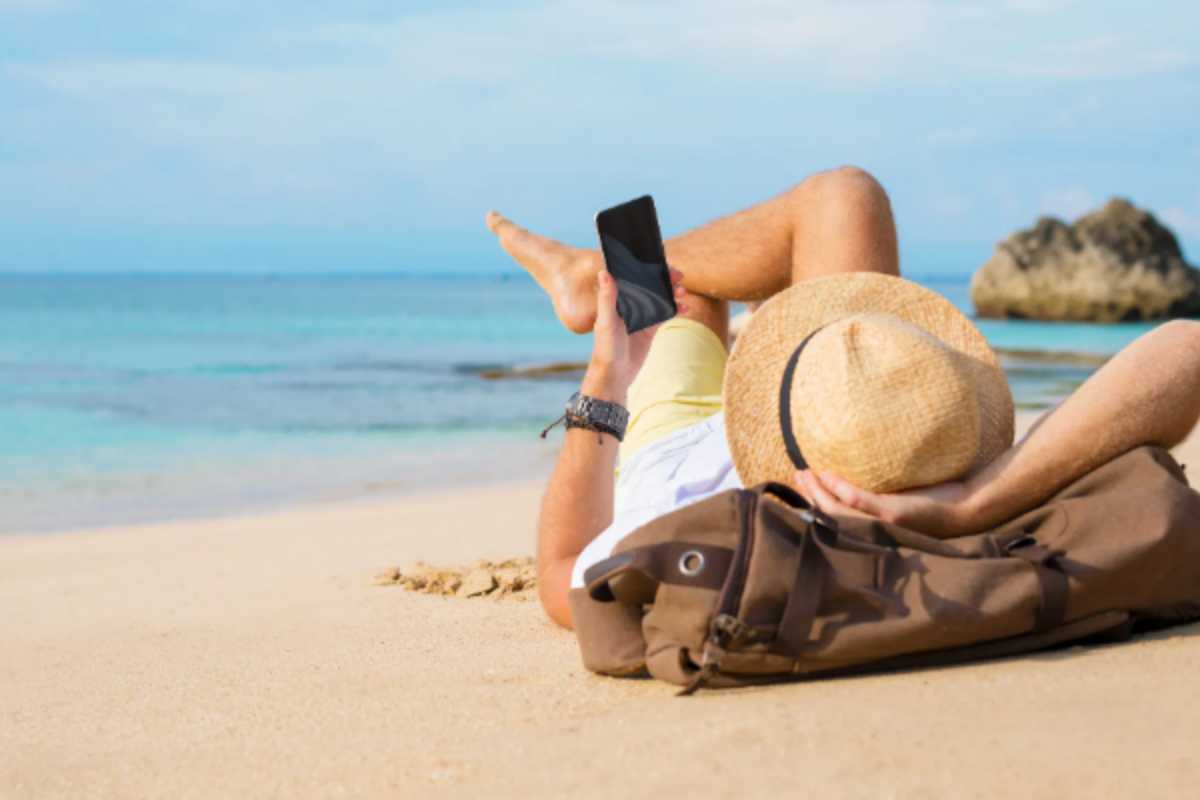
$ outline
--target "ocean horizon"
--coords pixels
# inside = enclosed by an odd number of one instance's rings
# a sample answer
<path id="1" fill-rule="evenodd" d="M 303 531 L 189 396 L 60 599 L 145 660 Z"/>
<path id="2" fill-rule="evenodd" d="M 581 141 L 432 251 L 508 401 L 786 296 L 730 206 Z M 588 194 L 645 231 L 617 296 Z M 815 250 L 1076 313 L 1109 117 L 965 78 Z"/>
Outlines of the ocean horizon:
<path id="1" fill-rule="evenodd" d="M 554 459 L 558 440 L 541 441 L 536 434 L 559 413 L 575 375 L 489 380 L 484 375 L 533 365 L 586 361 L 591 341 L 561 329 L 540 289 L 524 273 L 487 275 L 268 275 L 150 274 L 0 275 L 0 532 L 51 530 L 233 513 L 245 510 L 538 474 Z M 1079 385 L 1100 361 L 1154 326 L 1147 324 L 1097 325 L 980 320 L 977 324 L 1003 357 L 1019 408 L 1045 408 Z M 917 275 L 914 279 L 941 293 L 970 315 L 967 276 Z"/>

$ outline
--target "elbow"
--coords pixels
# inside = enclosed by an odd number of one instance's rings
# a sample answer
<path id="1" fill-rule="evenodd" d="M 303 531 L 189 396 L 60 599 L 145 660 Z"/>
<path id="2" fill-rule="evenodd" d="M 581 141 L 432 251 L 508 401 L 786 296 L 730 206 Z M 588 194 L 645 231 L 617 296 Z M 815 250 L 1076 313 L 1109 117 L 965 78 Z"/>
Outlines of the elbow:
<path id="1" fill-rule="evenodd" d="M 573 628 L 569 605 L 564 597 L 554 595 L 539 587 L 539 598 L 543 611 L 552 622 L 565 629 L 569 630 Z"/>
<path id="2" fill-rule="evenodd" d="M 556 624 L 568 630 L 573 628 L 569 603 L 570 577 L 574 566 L 575 558 L 554 561 L 545 565 L 539 564 L 537 589 L 540 603 L 547 617 Z"/>

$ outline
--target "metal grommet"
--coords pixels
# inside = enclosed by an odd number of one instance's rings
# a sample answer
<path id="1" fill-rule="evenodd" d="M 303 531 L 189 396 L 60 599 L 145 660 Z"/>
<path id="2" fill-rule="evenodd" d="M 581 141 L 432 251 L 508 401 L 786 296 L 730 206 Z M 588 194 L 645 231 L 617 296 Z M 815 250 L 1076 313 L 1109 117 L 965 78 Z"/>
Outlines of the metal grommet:
<path id="1" fill-rule="evenodd" d="M 699 574 L 703 569 L 705 565 L 705 557 L 700 551 L 692 549 L 685 552 L 681 555 L 678 564 L 678 569 L 684 576 L 693 577 Z"/>

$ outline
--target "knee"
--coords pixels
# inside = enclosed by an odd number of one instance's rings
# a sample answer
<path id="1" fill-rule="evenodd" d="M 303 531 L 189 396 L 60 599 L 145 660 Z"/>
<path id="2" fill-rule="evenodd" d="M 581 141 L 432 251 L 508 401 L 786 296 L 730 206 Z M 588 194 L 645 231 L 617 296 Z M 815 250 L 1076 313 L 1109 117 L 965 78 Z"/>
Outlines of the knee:
<path id="1" fill-rule="evenodd" d="M 1200 322 L 1188 319 L 1174 319 L 1159 325 L 1155 332 L 1157 337 L 1178 347 L 1185 349 L 1187 353 L 1200 360 Z"/>
<path id="2" fill-rule="evenodd" d="M 819 198 L 823 205 L 832 202 L 855 204 L 888 202 L 887 194 L 876 178 L 864 169 L 855 166 L 845 165 L 810 175 L 792 189 L 793 195 L 798 199 L 809 200 Z"/>
<path id="3" fill-rule="evenodd" d="M 1159 325 L 1138 340 L 1138 344 L 1145 342 L 1143 346 L 1130 345 L 1130 349 L 1136 349 L 1140 357 L 1146 358 L 1166 365 L 1179 377 L 1186 375 L 1195 380 L 1200 378 L 1200 322 L 1187 319 L 1173 319 Z"/>
<path id="4" fill-rule="evenodd" d="M 817 180 L 838 185 L 842 184 L 859 185 L 868 184 L 879 188 L 879 183 L 871 173 L 864 169 L 853 165 L 844 165 L 817 173 L 810 177 Z"/>

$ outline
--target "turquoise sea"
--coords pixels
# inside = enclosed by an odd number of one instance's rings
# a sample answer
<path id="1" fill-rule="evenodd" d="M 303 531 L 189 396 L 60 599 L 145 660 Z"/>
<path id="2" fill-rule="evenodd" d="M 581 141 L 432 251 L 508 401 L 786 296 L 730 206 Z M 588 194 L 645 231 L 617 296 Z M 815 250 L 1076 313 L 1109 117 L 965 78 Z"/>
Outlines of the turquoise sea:
<path id="1" fill-rule="evenodd" d="M 586 358 L 590 341 L 560 329 L 539 289 L 522 273 L 482 277 L 344 276 L 265 277 L 108 275 L 104 276 L 0 276 L 0 531 L 41 530 L 211 514 L 457 482 L 532 474 L 552 461 L 556 444 L 537 440 L 538 430 L 558 414 L 573 378 L 485 380 L 481 371 Z M 980 325 L 994 345 L 1004 349 L 1110 354 L 1152 326 L 1103 326 L 982 321 Z M 1093 367 L 1072 362 L 1008 357 L 1005 362 L 1019 405 L 1044 408 L 1086 377 Z M 969 312 L 967 280 L 916 277 Z"/>

